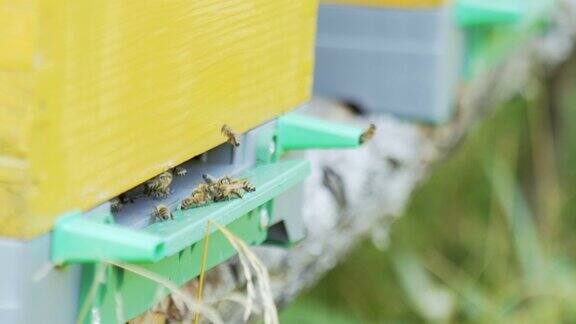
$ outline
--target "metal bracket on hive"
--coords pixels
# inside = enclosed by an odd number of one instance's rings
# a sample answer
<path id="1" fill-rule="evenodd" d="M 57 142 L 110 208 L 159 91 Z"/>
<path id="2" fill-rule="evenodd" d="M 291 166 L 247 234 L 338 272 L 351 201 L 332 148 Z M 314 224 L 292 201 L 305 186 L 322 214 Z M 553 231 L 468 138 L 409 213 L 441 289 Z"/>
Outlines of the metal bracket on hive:
<path id="1" fill-rule="evenodd" d="M 245 172 L 241 176 L 249 179 L 258 189 L 254 192 L 246 194 L 244 198 L 215 203 L 202 207 L 173 212 L 174 219 L 155 223 L 141 229 L 135 229 L 114 224 L 109 213 L 96 211 L 86 214 L 75 212 L 61 217 L 54 227 L 53 235 L 52 256 L 53 262 L 57 264 L 76 263 L 88 263 L 84 272 L 82 300 L 87 300 L 90 288 L 95 285 L 97 269 L 108 261 L 125 262 L 137 262 L 142 267 L 168 279 L 178 285 L 182 285 L 199 274 L 202 255 L 202 242 L 206 235 L 206 229 L 209 220 L 226 227 L 242 239 L 251 244 L 261 244 L 267 237 L 267 228 L 261 225 L 261 214 L 267 214 L 270 201 L 304 180 L 310 172 L 309 162 L 305 161 L 283 161 L 271 164 L 259 165 Z M 107 272 L 104 282 L 98 283 L 98 297 L 90 301 L 98 308 L 102 323 L 116 322 L 118 310 L 128 319 L 135 317 L 154 305 L 158 301 L 160 288 L 156 283 L 135 274 L 115 268 Z M 210 230 L 210 241 L 207 262 L 208 269 L 225 261 L 236 253 L 234 249 L 216 227 L 212 226 Z M 120 305 L 115 301 L 119 298 L 123 299 Z"/>

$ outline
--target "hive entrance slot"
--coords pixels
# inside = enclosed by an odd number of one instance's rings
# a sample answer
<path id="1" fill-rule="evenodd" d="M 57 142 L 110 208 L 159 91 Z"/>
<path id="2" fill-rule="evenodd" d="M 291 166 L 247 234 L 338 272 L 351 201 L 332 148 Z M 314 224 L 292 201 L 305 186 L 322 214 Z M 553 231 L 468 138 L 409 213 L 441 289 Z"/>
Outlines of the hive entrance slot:
<path id="1" fill-rule="evenodd" d="M 231 175 L 237 175 L 255 164 L 255 157 L 251 154 L 252 136 L 248 135 L 243 136 L 244 147 L 235 148 L 228 144 L 222 144 L 175 167 L 172 171 L 172 181 L 170 185 L 170 194 L 159 197 L 150 196 L 145 191 L 145 184 L 140 185 L 120 195 L 114 203 L 120 203 L 119 207 L 115 205 L 112 209 L 115 222 L 120 225 L 135 228 L 143 228 L 155 222 L 154 210 L 158 205 L 165 205 L 173 211 L 178 210 L 182 199 L 190 194 L 197 185 L 203 181 L 202 174 L 209 174 L 214 176 Z M 186 170 L 185 174 L 176 174 L 176 168 L 180 170 Z"/>

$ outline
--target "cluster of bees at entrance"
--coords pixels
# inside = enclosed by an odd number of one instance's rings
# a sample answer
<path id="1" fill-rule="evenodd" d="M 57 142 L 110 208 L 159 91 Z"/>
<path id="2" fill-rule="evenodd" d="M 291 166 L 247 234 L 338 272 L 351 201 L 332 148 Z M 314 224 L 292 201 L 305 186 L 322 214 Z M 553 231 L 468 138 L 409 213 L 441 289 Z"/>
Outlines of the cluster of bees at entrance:
<path id="1" fill-rule="evenodd" d="M 206 205 L 210 203 L 224 201 L 243 197 L 245 193 L 257 190 L 247 179 L 240 179 L 227 176 L 216 178 L 204 173 L 203 178 L 204 182 L 200 184 L 192 190 L 191 194 L 183 199 L 179 208 L 183 210 Z M 171 185 L 174 177 L 183 176 L 187 175 L 187 170 L 182 167 L 175 167 L 145 182 L 143 186 L 145 196 L 153 198 L 164 198 L 171 194 Z M 161 221 L 173 218 L 170 208 L 163 204 L 155 206 L 153 213 L 156 220 Z M 227 138 L 227 142 L 237 148 L 240 144 L 238 136 L 229 126 L 225 125 L 221 129 L 221 133 Z M 110 201 L 112 210 L 119 211 L 127 198 L 121 195 Z"/>
<path id="2" fill-rule="evenodd" d="M 253 192 L 257 189 L 246 179 L 239 179 L 228 176 L 224 176 L 220 178 L 215 178 L 209 175 L 205 174 L 203 175 L 204 183 L 200 184 L 192 190 L 191 194 L 183 199 L 180 205 L 180 209 L 185 210 L 206 205 L 210 203 L 224 201 L 239 198 L 243 198 L 244 194 L 248 192 Z M 154 215 L 157 220 L 165 220 L 172 219 L 172 215 L 169 208 L 162 204 L 155 207 Z"/>
<path id="3" fill-rule="evenodd" d="M 255 186 L 250 183 L 247 179 L 236 179 L 229 176 L 225 176 L 217 179 L 205 174 L 203 178 L 205 182 L 197 186 L 190 195 L 182 200 L 180 208 L 184 210 L 199 206 L 205 205 L 212 202 L 218 202 L 238 198 L 243 198 L 245 192 L 252 192 L 256 190 Z"/>

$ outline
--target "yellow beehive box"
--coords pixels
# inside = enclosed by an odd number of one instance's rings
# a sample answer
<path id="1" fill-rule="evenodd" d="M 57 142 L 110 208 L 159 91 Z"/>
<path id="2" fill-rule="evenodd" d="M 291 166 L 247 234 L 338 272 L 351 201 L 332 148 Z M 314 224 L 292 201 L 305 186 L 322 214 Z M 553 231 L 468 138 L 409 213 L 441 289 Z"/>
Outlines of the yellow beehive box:
<path id="1" fill-rule="evenodd" d="M 243 132 L 305 102 L 310 94 L 317 2 L 309 0 L 181 0 L 159 1 L 123 0 L 0 0 L 0 145 L 0 235 L 26 238 L 48 231 L 59 214 L 72 209 L 89 209 L 175 165 L 222 143 L 220 128 L 223 123 Z"/>
<path id="2" fill-rule="evenodd" d="M 450 0 L 321 0 L 322 3 L 331 4 L 329 3 L 340 4 L 367 6 L 396 7 L 401 8 L 417 8 L 436 7 L 444 5 L 450 2 Z"/>

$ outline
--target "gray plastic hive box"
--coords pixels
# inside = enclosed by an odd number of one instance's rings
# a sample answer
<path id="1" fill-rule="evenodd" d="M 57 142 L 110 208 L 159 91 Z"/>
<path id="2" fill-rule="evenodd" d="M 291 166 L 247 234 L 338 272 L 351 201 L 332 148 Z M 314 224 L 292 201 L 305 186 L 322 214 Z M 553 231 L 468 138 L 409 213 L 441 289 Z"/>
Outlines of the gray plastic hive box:
<path id="1" fill-rule="evenodd" d="M 463 50 L 463 41 L 455 24 L 450 6 L 418 10 L 340 5 L 321 5 L 319 12 L 314 91 L 316 95 L 339 100 L 355 105 L 369 113 L 389 113 L 406 118 L 412 118 L 435 123 L 446 121 L 451 115 L 456 85 L 461 68 L 461 54 Z"/>

